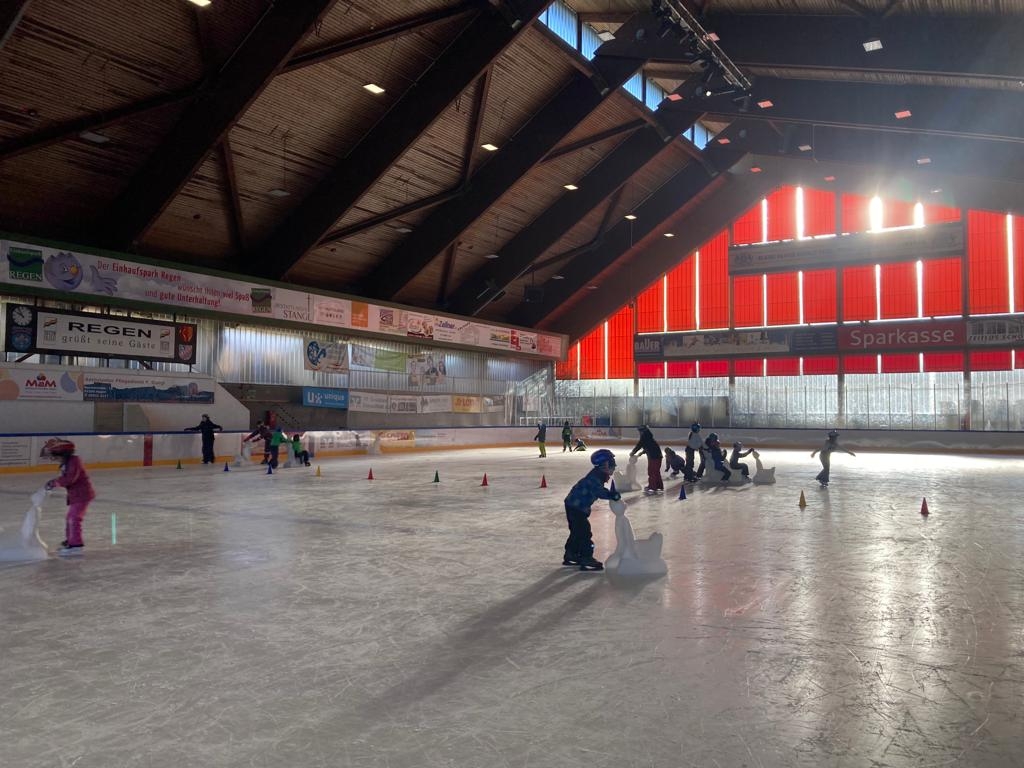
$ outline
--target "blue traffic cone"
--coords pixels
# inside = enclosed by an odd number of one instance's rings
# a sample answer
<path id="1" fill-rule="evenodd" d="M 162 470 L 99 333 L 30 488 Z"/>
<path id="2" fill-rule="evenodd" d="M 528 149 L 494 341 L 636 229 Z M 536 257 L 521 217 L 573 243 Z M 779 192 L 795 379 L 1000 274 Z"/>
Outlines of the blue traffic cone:
<path id="1" fill-rule="evenodd" d="M 272 475 L 273 474 L 273 470 L 272 465 L 268 464 L 267 466 L 267 470 L 266 474 L 268 475 Z"/>
<path id="2" fill-rule="evenodd" d="M 686 500 L 687 498 L 685 488 L 685 483 L 680 485 L 680 492 L 677 500 Z"/>
<path id="3" fill-rule="evenodd" d="M 617 489 L 616 488 L 614 479 L 612 479 L 611 482 L 610 488 L 610 492 L 613 494 L 617 493 Z"/>
<path id="4" fill-rule="evenodd" d="M 229 472 L 230 470 L 228 462 L 226 461 L 224 465 L 224 467 L 223 471 L 225 472 Z"/>

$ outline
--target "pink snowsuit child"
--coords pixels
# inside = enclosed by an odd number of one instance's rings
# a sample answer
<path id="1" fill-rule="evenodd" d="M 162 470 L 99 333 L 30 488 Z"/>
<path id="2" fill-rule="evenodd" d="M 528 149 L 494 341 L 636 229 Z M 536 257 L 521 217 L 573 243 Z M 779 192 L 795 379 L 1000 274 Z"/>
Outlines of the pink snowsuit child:
<path id="1" fill-rule="evenodd" d="M 46 483 L 47 491 L 60 486 L 67 490 L 66 539 L 57 553 L 61 556 L 72 556 L 81 555 L 83 549 L 82 524 L 88 505 L 95 497 L 95 492 L 81 459 L 74 454 L 75 446 L 73 442 L 58 437 L 47 441 L 41 454 L 59 458 L 61 462 L 60 473 L 58 477 Z"/>

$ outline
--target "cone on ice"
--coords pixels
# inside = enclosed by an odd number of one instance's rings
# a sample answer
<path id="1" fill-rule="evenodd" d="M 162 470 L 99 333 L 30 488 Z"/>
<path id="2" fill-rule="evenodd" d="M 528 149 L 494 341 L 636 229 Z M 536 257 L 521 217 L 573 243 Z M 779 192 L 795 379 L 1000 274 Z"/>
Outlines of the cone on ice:
<path id="1" fill-rule="evenodd" d="M 547 488 L 548 486 L 546 481 L 546 477 L 542 474 L 542 478 L 540 483 L 539 488 Z"/>
<path id="2" fill-rule="evenodd" d="M 481 483 L 481 487 L 485 487 L 489 486 L 487 475 L 485 472 Z"/>
<path id="3" fill-rule="evenodd" d="M 801 491 L 799 500 L 798 505 L 803 510 L 807 505 L 803 490 Z"/>
<path id="4" fill-rule="evenodd" d="M 613 494 L 617 493 L 617 491 L 614 479 L 612 479 L 610 485 L 610 492 Z"/>
<path id="5" fill-rule="evenodd" d="M 317 477 L 321 477 L 321 469 L 320 465 L 317 465 L 315 475 Z"/>
<path id="6" fill-rule="evenodd" d="M 229 472 L 230 470 L 229 465 L 227 461 L 225 461 L 223 471 L 225 472 Z"/>
<path id="7" fill-rule="evenodd" d="M 434 483 L 438 483 L 440 482 L 439 475 L 439 471 L 435 469 L 435 474 L 432 482 Z"/>
<path id="8" fill-rule="evenodd" d="M 372 468 L 371 466 L 368 473 L 367 480 L 371 481 L 374 480 L 373 471 L 372 473 Z"/>
<path id="9" fill-rule="evenodd" d="M 176 469 L 181 470 L 182 468 L 181 460 L 179 459 L 177 462 Z"/>
<path id="10" fill-rule="evenodd" d="M 273 473 L 273 469 L 272 465 L 268 463 L 267 467 L 267 471 L 266 474 L 268 475 L 272 475 Z"/>
<path id="11" fill-rule="evenodd" d="M 921 515 L 926 517 L 930 514 L 926 498 L 923 497 L 920 512 Z"/>
<path id="12" fill-rule="evenodd" d="M 686 500 L 687 498 L 685 488 L 685 483 L 680 485 L 680 490 L 678 500 Z"/>

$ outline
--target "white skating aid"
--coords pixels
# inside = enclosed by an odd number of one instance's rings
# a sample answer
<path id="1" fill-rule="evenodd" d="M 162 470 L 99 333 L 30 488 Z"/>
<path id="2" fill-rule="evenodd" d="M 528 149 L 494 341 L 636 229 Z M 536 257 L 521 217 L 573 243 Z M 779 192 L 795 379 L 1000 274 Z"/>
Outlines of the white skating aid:
<path id="1" fill-rule="evenodd" d="M 645 540 L 637 540 L 630 522 L 626 516 L 626 505 L 624 501 L 610 501 L 610 507 L 616 518 L 615 529 L 617 543 L 615 551 L 605 562 L 605 568 L 621 576 L 659 576 L 667 573 L 667 565 L 661 557 L 663 538 L 660 533 L 655 533 Z"/>
<path id="2" fill-rule="evenodd" d="M 19 530 L 10 532 L 0 531 L 0 561 L 11 562 L 45 560 L 48 556 L 47 548 L 40 536 L 38 530 L 42 504 L 47 494 L 46 488 L 41 488 L 31 496 L 31 505 Z"/>
<path id="3" fill-rule="evenodd" d="M 627 492 L 640 490 L 640 486 L 637 480 L 637 456 L 631 456 L 628 461 L 625 474 L 617 470 L 614 473 L 614 480 L 616 488 L 619 492 Z"/>

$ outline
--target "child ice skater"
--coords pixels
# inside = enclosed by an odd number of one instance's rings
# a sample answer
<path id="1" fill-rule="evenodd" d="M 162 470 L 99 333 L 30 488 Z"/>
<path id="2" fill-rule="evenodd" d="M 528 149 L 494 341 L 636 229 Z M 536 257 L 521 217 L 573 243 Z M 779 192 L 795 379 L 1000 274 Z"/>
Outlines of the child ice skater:
<path id="1" fill-rule="evenodd" d="M 61 438 L 50 438 L 43 447 L 39 456 L 55 458 L 60 461 L 60 472 L 58 477 L 46 483 L 45 487 L 48 491 L 58 487 L 66 488 L 67 494 L 66 536 L 57 554 L 62 557 L 78 556 L 83 554 L 82 524 L 88 505 L 95 497 L 95 492 L 81 459 L 75 453 L 75 446 L 72 441 Z"/>
<path id="2" fill-rule="evenodd" d="M 749 468 L 747 464 L 739 461 L 739 459 L 747 456 L 753 453 L 753 449 L 743 450 L 744 447 L 742 442 L 733 442 L 732 451 L 729 458 L 729 468 L 740 470 L 744 477 L 749 477 Z"/>
<path id="3" fill-rule="evenodd" d="M 565 546 L 563 566 L 578 566 L 581 571 L 602 570 L 604 565 L 593 557 L 594 547 L 589 519 L 592 504 L 598 499 L 619 500 L 621 495 L 604 487 L 613 474 L 616 465 L 614 455 L 609 449 L 599 449 L 592 454 L 590 458 L 593 467 L 590 472 L 575 484 L 564 501 L 569 533 Z"/>
<path id="4" fill-rule="evenodd" d="M 648 485 L 644 489 L 644 493 L 648 495 L 664 491 L 664 486 L 661 476 L 661 463 L 663 455 L 660 447 L 647 425 L 638 426 L 639 434 L 639 440 L 630 454 L 631 457 L 641 451 L 647 455 L 648 475 Z"/>
<path id="5" fill-rule="evenodd" d="M 563 444 L 563 453 L 567 451 L 572 452 L 573 448 L 571 443 L 572 431 L 570 422 L 566 420 L 563 425 L 561 432 L 561 436 Z"/>
<path id="6" fill-rule="evenodd" d="M 717 433 L 713 432 L 708 435 L 705 443 L 711 458 L 713 467 L 723 473 L 721 482 L 728 483 L 731 477 L 731 472 L 725 461 L 725 453 L 722 448 Z"/>
<path id="7" fill-rule="evenodd" d="M 301 438 L 299 434 L 294 434 L 291 443 L 291 445 L 294 457 L 306 467 L 310 467 L 309 452 L 302 447 Z"/>
<path id="8" fill-rule="evenodd" d="M 670 473 L 670 477 L 675 478 L 681 472 L 685 472 L 686 467 L 683 458 L 678 455 L 673 449 L 666 447 L 664 451 L 666 464 L 665 471 Z"/>
<path id="9" fill-rule="evenodd" d="M 702 426 L 695 421 L 691 426 L 691 431 L 688 437 L 686 446 L 684 450 L 685 460 L 685 465 L 684 476 L 686 480 L 692 482 L 701 477 L 705 470 L 705 461 L 703 447 L 703 439 L 700 434 Z M 695 456 L 699 456 L 699 467 L 694 472 Z"/>
<path id="10" fill-rule="evenodd" d="M 841 451 L 853 456 L 857 454 L 838 445 L 838 438 L 839 434 L 837 430 L 831 430 L 828 434 L 826 441 L 822 448 L 811 453 L 812 458 L 820 452 L 820 459 L 822 466 L 822 471 L 816 476 L 816 480 L 820 483 L 822 487 L 828 487 L 830 478 L 830 456 L 832 452 Z"/>
<path id="11" fill-rule="evenodd" d="M 575 440 L 575 444 L 573 450 L 577 452 L 584 452 L 587 450 L 587 446 L 581 437 L 577 437 Z"/>
<path id="12" fill-rule="evenodd" d="M 537 433 L 533 439 L 538 442 L 539 452 L 539 458 L 546 458 L 546 430 L 547 428 L 545 423 L 541 421 L 537 425 L 538 430 Z"/>

